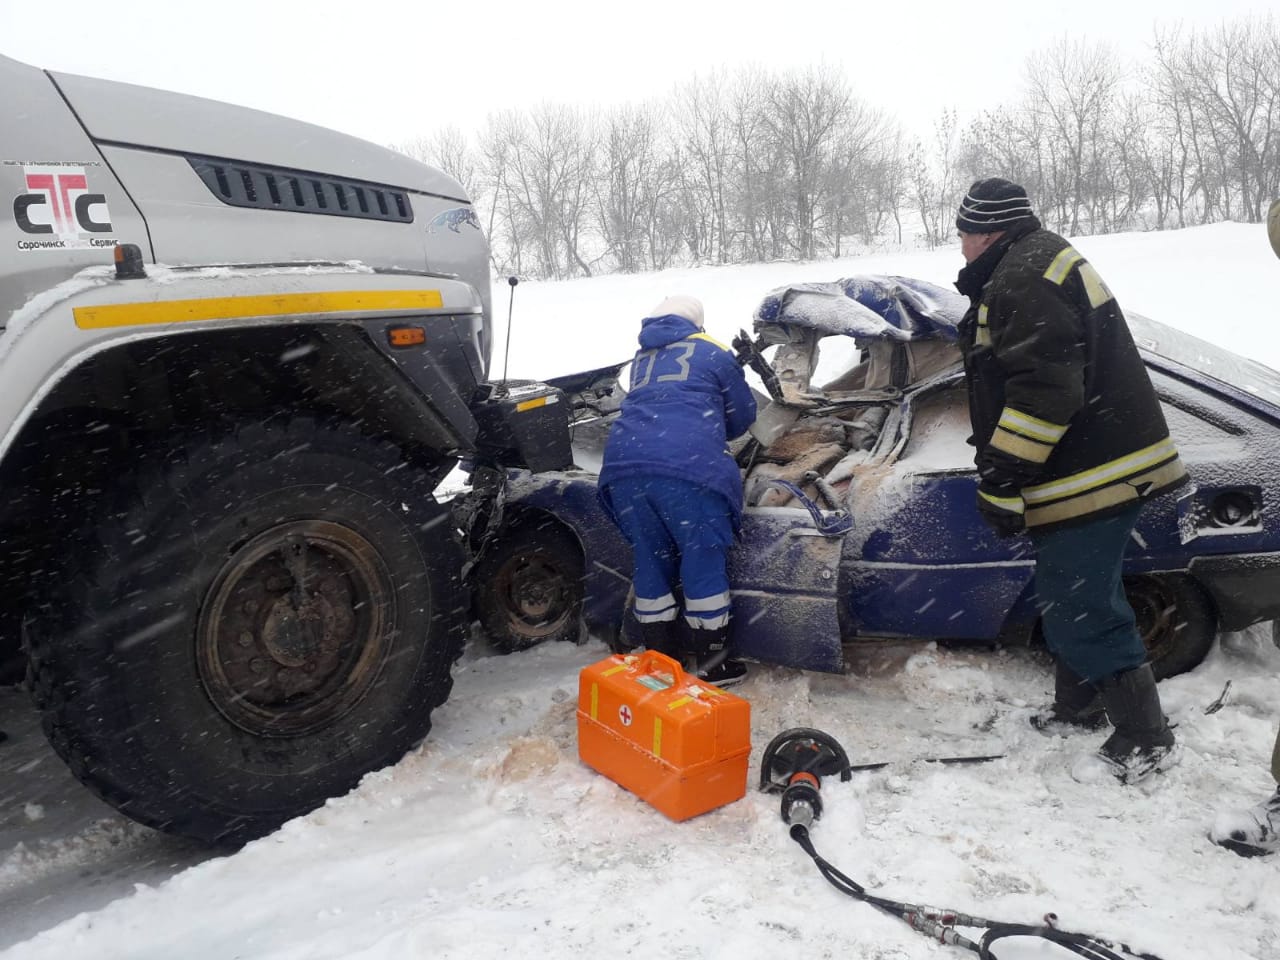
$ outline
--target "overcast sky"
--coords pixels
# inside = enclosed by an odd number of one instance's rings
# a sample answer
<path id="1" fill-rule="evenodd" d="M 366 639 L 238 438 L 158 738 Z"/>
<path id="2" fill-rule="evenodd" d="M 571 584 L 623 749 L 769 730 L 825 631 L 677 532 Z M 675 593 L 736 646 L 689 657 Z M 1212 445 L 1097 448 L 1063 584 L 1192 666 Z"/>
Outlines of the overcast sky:
<path id="1" fill-rule="evenodd" d="M 973 3 L 888 0 L 882 2 L 650 0 L 621 5 L 604 0 L 549 0 L 519 3 L 506 0 L 367 0 L 341 3 L 330 0 L 220 0 L 200 4 L 174 0 L 66 0 L 35 6 L 27 0 L 0 0 L 0 53 L 38 66 L 178 90 L 294 116 L 383 143 L 410 141 L 448 123 L 472 133 L 492 111 L 529 108 L 542 100 L 607 106 L 661 96 L 696 73 L 755 64 L 782 69 L 824 63 L 844 70 L 860 96 L 898 116 L 911 132 L 925 133 L 941 109 L 952 106 L 966 116 L 1016 95 L 1027 56 L 1065 34 L 1109 41 L 1124 55 L 1144 56 L 1156 24 L 1201 28 L 1274 8 L 1261 0 L 1033 0 Z"/>

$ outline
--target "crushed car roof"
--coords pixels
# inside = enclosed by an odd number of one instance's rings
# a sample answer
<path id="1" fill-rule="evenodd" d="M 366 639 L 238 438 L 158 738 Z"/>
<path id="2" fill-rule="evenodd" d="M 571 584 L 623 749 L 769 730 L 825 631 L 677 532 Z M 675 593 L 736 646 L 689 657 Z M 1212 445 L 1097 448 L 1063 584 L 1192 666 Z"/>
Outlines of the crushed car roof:
<path id="1" fill-rule="evenodd" d="M 968 300 L 957 292 L 918 279 L 887 275 L 859 275 L 830 282 L 799 283 L 774 289 L 765 296 L 753 315 L 755 329 L 792 326 L 813 329 L 828 335 L 846 335 L 861 339 L 905 341 L 928 339 L 956 340 L 958 325 L 968 307 Z"/>

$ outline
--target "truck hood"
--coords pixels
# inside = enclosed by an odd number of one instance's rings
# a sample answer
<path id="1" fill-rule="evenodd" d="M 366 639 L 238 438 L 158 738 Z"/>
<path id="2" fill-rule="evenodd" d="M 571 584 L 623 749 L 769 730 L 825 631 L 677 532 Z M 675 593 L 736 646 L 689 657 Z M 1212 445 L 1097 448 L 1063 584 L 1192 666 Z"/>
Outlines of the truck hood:
<path id="1" fill-rule="evenodd" d="M 466 202 L 465 192 L 455 179 L 399 153 L 364 140 L 301 121 L 227 103 L 130 84 L 56 72 L 48 72 L 94 140 L 138 148 L 268 164 L 291 169 L 336 175 Z"/>

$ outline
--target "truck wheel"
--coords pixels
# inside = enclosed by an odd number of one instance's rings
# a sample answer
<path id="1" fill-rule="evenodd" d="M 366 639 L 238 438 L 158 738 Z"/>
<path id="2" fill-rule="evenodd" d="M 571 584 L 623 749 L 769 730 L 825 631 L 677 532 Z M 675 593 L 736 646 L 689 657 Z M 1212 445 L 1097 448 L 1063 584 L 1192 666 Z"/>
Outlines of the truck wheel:
<path id="1" fill-rule="evenodd" d="M 1137 618 L 1137 628 L 1145 646 L 1156 678 L 1161 679 L 1189 671 L 1202 662 L 1211 648 L 1217 633 L 1217 614 L 1212 600 L 1192 577 L 1175 574 L 1124 577 L 1125 592 Z"/>
<path id="2" fill-rule="evenodd" d="M 81 781 L 129 816 L 151 826 L 208 842 L 241 844 L 353 787 L 364 773 L 393 763 L 428 733 L 431 713 L 451 692 L 450 666 L 462 649 L 467 611 L 457 580 L 462 559 L 449 534 L 447 508 L 433 501 L 433 478 L 405 462 L 399 449 L 348 428 L 299 419 L 286 424 L 245 426 L 222 437 L 183 440 L 127 478 L 91 533 L 90 547 L 65 574 L 65 595 L 42 601 L 28 630 L 35 696 L 53 746 Z"/>
<path id="3" fill-rule="evenodd" d="M 491 644 L 500 652 L 509 653 L 527 649 L 547 640 L 578 640 L 584 592 L 584 563 L 581 549 L 574 535 L 554 520 L 525 517 L 512 524 L 486 550 L 471 576 L 475 587 L 475 614 Z"/>

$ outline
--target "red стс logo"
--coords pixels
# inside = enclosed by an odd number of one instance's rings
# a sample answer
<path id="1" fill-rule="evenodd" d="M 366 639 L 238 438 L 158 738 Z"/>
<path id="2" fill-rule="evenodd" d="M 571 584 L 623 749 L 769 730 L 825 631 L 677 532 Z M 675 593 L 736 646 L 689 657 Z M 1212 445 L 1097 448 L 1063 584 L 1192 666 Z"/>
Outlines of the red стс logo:
<path id="1" fill-rule="evenodd" d="M 112 230 L 104 194 L 88 192 L 87 178 L 83 168 L 71 167 L 24 167 L 27 192 L 17 197 L 13 203 L 14 218 L 19 228 L 28 234 L 55 234 L 61 237 L 75 237 L 84 233 L 106 233 Z M 101 205 L 104 220 L 95 220 L 91 208 Z M 47 212 L 39 209 L 48 206 Z M 36 218 L 31 215 L 39 210 Z"/>

